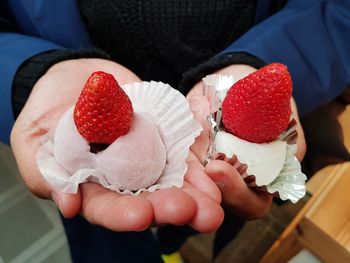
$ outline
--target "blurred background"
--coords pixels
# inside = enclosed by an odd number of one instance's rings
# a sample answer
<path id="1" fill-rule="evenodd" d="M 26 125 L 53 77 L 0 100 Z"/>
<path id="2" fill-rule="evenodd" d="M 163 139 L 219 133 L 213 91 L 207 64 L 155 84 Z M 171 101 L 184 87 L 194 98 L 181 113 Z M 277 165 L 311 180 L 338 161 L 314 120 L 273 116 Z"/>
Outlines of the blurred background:
<path id="1" fill-rule="evenodd" d="M 31 195 L 20 178 L 13 156 L 9 147 L 0 143 L 0 263 L 6 262 L 51 263 L 71 263 L 66 239 L 57 210 L 51 201 L 39 199 Z"/>

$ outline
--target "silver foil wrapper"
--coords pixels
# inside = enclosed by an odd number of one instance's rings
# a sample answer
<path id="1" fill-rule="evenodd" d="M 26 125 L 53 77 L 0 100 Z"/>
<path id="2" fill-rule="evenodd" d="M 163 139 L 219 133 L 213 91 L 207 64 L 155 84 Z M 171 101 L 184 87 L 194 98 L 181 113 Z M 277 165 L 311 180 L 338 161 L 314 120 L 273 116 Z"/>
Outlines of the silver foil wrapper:
<path id="1" fill-rule="evenodd" d="M 278 175 L 273 181 L 266 185 L 256 185 L 256 178 L 254 174 L 248 174 L 244 179 L 248 186 L 257 190 L 265 191 L 284 200 L 289 200 L 294 203 L 295 203 L 305 195 L 306 191 L 305 182 L 307 178 L 301 171 L 301 167 L 299 162 L 295 156 L 297 148 L 297 137 L 296 122 L 292 115 L 288 128 L 275 140 L 286 142 L 286 151 L 284 163 Z M 218 132 L 225 130 L 221 121 L 222 110 L 221 106 L 227 92 L 238 79 L 233 76 L 212 74 L 207 76 L 203 79 L 203 91 L 204 95 L 208 100 L 211 107 L 210 114 L 207 119 L 211 128 L 210 137 L 211 144 L 208 151 L 205 162 L 209 162 L 211 159 L 215 159 L 220 153 L 216 150 L 215 139 Z M 237 155 L 238 161 L 241 158 Z"/>

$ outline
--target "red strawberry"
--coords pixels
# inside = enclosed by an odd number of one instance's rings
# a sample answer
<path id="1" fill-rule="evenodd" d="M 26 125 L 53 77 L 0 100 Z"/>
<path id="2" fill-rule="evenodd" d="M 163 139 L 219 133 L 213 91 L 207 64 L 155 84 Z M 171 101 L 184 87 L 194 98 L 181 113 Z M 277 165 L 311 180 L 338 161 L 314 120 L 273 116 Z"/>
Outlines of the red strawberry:
<path id="1" fill-rule="evenodd" d="M 92 73 L 86 83 L 75 106 L 74 113 L 74 120 L 79 132 L 89 143 L 106 144 L 111 144 L 119 137 L 126 134 L 129 130 L 133 119 L 133 110 L 131 102 L 129 98 L 119 85 L 115 79 L 111 74 L 100 71 Z"/>
<path id="2" fill-rule="evenodd" d="M 242 139 L 256 143 L 261 143 L 273 141 L 287 128 L 290 118 L 291 111 L 290 102 L 292 91 L 292 83 L 290 75 L 286 66 L 279 63 L 272 63 L 251 74 L 234 84 L 227 93 L 222 105 L 222 118 L 225 128 L 231 133 Z"/>

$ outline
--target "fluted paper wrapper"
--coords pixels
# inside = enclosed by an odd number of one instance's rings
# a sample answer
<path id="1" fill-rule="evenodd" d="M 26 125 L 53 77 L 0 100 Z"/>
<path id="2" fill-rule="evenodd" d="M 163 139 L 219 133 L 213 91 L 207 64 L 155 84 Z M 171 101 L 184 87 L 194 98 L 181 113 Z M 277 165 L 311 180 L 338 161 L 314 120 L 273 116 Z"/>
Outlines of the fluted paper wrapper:
<path id="1" fill-rule="evenodd" d="M 291 117 L 290 124 L 286 131 L 281 134 L 274 142 L 262 144 L 257 144 L 245 141 L 233 135 L 226 132 L 221 121 L 221 106 L 227 92 L 238 79 L 231 75 L 227 76 L 214 74 L 208 76 L 203 79 L 203 92 L 210 103 L 211 107 L 211 115 L 207 118 L 211 128 L 211 144 L 207 156 L 207 161 L 220 152 L 228 156 L 232 156 L 232 154 L 236 154 L 239 161 L 248 164 L 247 173 L 251 179 L 248 186 L 263 190 L 280 197 L 283 200 L 289 200 L 294 203 L 304 196 L 306 192 L 305 182 L 307 178 L 301 171 L 301 167 L 299 162 L 295 156 L 297 147 L 296 142 L 297 134 L 296 129 L 296 121 Z M 269 171 L 273 171 L 272 177 Z M 237 153 L 241 151 L 241 156 Z"/>
<path id="2" fill-rule="evenodd" d="M 37 153 L 37 162 L 39 169 L 48 182 L 57 188 L 67 193 L 76 193 L 80 184 L 86 182 L 98 183 L 109 189 L 120 193 L 136 195 L 144 191 L 152 192 L 158 189 L 173 187 L 182 187 L 187 167 L 186 160 L 191 146 L 202 129 L 199 123 L 195 120 L 185 97 L 180 93 L 166 84 L 152 81 L 129 84 L 122 87 L 129 97 L 133 105 L 134 111 L 134 123 L 136 118 L 141 128 L 145 125 L 151 127 L 150 132 L 151 136 L 147 148 L 135 143 L 142 142 L 147 144 L 148 136 L 141 130 L 134 129 L 135 136 L 130 141 L 126 135 L 120 137 L 106 149 L 96 154 L 91 153 L 89 143 L 78 133 L 73 120 L 73 107 L 66 112 L 60 121 L 55 131 L 48 137 Z M 121 181 L 130 180 L 137 185 L 148 185 L 137 189 L 125 189 Z M 119 166 L 128 167 L 134 171 L 129 174 L 113 174 L 112 171 L 120 171 Z M 141 162 L 149 171 L 159 173 L 153 175 L 149 178 L 142 173 Z M 156 166 L 150 168 L 149 162 L 157 162 Z M 152 148 L 153 143 L 158 145 Z M 131 141 L 133 145 L 127 144 Z M 130 157 L 126 158 L 127 153 Z M 130 177 L 125 179 L 126 175 Z"/>

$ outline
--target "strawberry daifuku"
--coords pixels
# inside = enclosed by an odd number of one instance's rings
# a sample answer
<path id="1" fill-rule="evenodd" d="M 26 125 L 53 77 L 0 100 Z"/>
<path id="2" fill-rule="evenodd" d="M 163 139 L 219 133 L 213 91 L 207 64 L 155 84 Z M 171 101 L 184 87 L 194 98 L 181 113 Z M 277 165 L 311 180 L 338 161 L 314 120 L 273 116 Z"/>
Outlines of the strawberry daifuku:
<path id="1" fill-rule="evenodd" d="M 126 134 L 129 130 L 133 119 L 133 108 L 129 98 L 111 74 L 100 71 L 92 73 L 86 83 L 76 104 L 74 111 L 74 121 L 80 134 L 90 143 L 105 144 L 111 144 L 119 137 Z"/>
<path id="2" fill-rule="evenodd" d="M 76 105 L 72 105 L 62 116 L 58 122 L 55 130 L 48 134 L 47 139 L 39 149 L 37 155 L 37 164 L 42 175 L 54 188 L 67 193 L 77 193 L 81 184 L 87 182 L 97 183 L 110 190 L 120 193 L 137 195 L 145 191 L 150 192 L 171 187 L 183 187 L 187 166 L 187 159 L 190 147 L 201 132 L 201 126 L 194 118 L 187 100 L 181 93 L 165 83 L 152 81 L 130 83 L 119 86 L 113 75 L 100 71 L 92 73 L 84 86 Z"/>
<path id="3" fill-rule="evenodd" d="M 286 66 L 279 63 L 272 63 L 252 73 L 234 84 L 227 93 L 222 105 L 222 120 L 225 127 L 232 134 L 244 140 L 255 143 L 261 143 L 270 142 L 276 139 L 287 127 L 290 119 L 291 111 L 290 101 L 292 93 L 292 83 L 290 75 Z"/>
<path id="4" fill-rule="evenodd" d="M 272 63 L 235 82 L 238 76 L 232 75 L 227 76 L 215 74 L 207 76 L 203 80 L 204 87 L 203 92 L 210 104 L 211 114 L 208 118 L 211 128 L 211 144 L 207 156 L 213 158 L 219 153 L 223 153 L 226 157 L 231 158 L 234 154 L 239 162 L 246 165 L 245 173 L 239 172 L 249 188 L 261 187 L 260 190 L 273 194 L 278 194 L 282 200 L 290 200 L 294 203 L 306 194 L 305 182 L 306 177 L 301 171 L 300 163 L 295 156 L 297 148 L 297 139 L 296 122 L 293 118 L 291 110 L 292 80 L 286 66 L 279 63 Z"/>
<path id="5" fill-rule="evenodd" d="M 57 162 L 69 172 L 73 173 L 80 169 L 97 169 L 102 178 L 120 190 L 137 190 L 151 186 L 158 180 L 164 168 L 166 160 L 166 151 L 156 126 L 146 114 L 134 113 L 130 99 L 111 74 L 100 71 L 92 73 L 87 81 L 75 106 L 66 112 L 59 122 L 54 139 L 54 151 Z"/>

